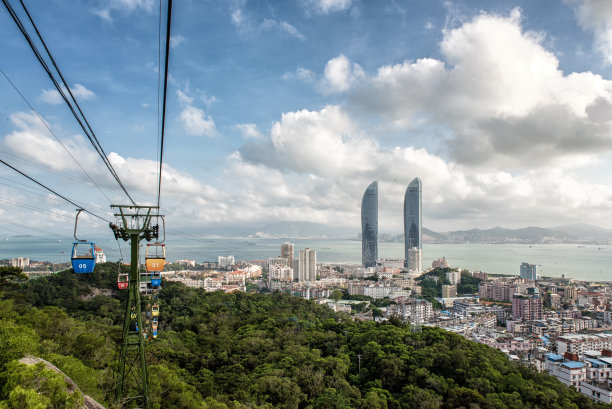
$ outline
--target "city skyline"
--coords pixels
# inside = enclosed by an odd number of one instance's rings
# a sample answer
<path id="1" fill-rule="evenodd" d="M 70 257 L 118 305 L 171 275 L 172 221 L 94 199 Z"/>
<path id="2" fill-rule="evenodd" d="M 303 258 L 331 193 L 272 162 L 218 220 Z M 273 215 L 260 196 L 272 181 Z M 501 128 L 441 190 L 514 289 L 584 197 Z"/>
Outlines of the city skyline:
<path id="1" fill-rule="evenodd" d="M 435 231 L 536 225 L 550 227 L 581 222 L 611 228 L 612 188 L 607 177 L 612 169 L 612 123 L 608 117 L 612 102 L 612 29 L 608 23 L 612 14 L 611 3 L 589 0 L 527 1 L 403 1 L 312 0 L 288 2 L 177 3 L 173 12 L 167 123 L 161 205 L 170 229 L 202 234 L 220 226 L 241 233 L 277 221 L 309 222 L 358 229 L 362 187 L 376 178 L 380 188 L 380 231 L 398 230 L 396 215 L 402 211 L 402 195 L 413 174 L 428 182 L 422 200 L 427 210 L 422 224 Z M 59 1 L 31 3 L 30 11 L 119 176 L 139 204 L 154 203 L 156 190 L 158 46 L 158 10 L 152 1 L 117 0 L 108 3 Z M 80 131 L 8 14 L 0 16 L 0 43 L 6 55 L 1 68 L 46 122 L 42 123 L 4 77 L 0 74 L 0 156 L 6 161 L 87 208 L 112 219 L 108 204 L 127 201 Z M 20 221 L 21 225 L 5 223 L 8 234 L 72 236 L 75 208 L 40 190 L 6 167 L 0 168 L 0 219 Z M 84 214 L 79 226 L 85 236 L 111 234 L 106 223 Z M 83 165 L 104 194 L 91 184 L 46 126 Z"/>

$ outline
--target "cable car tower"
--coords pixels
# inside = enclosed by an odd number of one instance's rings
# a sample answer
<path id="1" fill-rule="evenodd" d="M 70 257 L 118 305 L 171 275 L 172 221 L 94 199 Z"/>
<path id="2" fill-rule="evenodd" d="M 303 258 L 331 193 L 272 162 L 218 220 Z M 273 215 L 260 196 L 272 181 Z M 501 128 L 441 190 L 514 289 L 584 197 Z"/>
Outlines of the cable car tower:
<path id="1" fill-rule="evenodd" d="M 128 286 L 128 300 L 126 306 L 117 382 L 116 397 L 122 407 L 150 409 L 147 368 L 144 350 L 144 336 L 145 332 L 142 320 L 139 265 L 139 249 L 142 238 L 148 241 L 159 238 L 159 225 L 150 225 L 153 217 L 159 218 L 164 216 L 158 214 L 159 206 L 111 205 L 120 226 L 110 223 L 110 227 L 113 231 L 115 238 L 130 241 L 131 253 L 131 259 Z"/>

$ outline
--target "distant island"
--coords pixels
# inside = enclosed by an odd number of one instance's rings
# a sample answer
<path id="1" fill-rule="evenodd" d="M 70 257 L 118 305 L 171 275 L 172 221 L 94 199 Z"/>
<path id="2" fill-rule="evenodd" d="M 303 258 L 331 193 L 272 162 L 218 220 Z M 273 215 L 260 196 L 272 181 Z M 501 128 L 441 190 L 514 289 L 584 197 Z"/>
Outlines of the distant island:
<path id="1" fill-rule="evenodd" d="M 606 244 L 612 243 L 612 229 L 607 229 L 587 224 L 579 223 L 548 228 L 532 226 L 515 229 L 506 228 L 497 226 L 487 229 L 475 229 L 438 232 L 423 227 L 423 242 L 428 243 L 521 243 L 526 244 L 549 243 Z M 222 226 L 207 226 L 207 234 L 219 237 L 280 238 L 332 238 L 360 240 L 360 230 L 354 227 L 338 226 L 332 226 L 320 223 L 302 222 L 278 222 L 270 224 L 257 226 L 244 226 L 234 229 L 226 225 Z M 379 232 L 378 240 L 382 242 L 403 242 L 403 234 L 395 232 Z"/>

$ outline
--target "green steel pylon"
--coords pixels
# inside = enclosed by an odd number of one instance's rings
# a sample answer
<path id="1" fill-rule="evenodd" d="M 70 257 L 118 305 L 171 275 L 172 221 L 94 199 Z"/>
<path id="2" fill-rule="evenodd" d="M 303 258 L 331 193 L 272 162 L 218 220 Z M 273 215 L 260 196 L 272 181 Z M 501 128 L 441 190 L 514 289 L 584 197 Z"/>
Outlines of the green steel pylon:
<path id="1" fill-rule="evenodd" d="M 151 240 L 158 237 L 158 226 L 151 226 L 151 217 L 163 217 L 157 214 L 152 216 L 151 212 L 159 207 L 150 206 L 110 205 L 113 210 L 118 211 L 115 215 L 119 219 L 121 226 L 110 224 L 116 239 L 120 238 L 126 241 L 130 241 L 131 249 L 131 259 L 128 288 L 128 300 L 126 306 L 122 341 L 118 371 L 116 398 L 123 408 L 150 408 L 148 378 L 144 347 L 145 347 L 143 335 L 145 331 L 142 320 L 139 269 L 139 248 L 141 239 Z"/>

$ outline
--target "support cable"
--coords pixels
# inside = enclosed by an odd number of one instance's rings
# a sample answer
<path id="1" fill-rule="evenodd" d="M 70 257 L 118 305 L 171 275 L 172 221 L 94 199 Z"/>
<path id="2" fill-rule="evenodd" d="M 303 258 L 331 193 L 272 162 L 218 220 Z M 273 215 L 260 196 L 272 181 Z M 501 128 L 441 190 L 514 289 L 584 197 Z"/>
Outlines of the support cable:
<path id="1" fill-rule="evenodd" d="M 103 161 L 107 168 L 129 199 L 135 206 L 135 203 L 129 194 L 112 166 L 95 135 L 93 131 L 89 132 L 87 128 L 91 128 L 74 97 L 57 66 L 38 30 L 24 4 L 22 0 L 20 1 L 38 35 L 62 80 L 66 89 L 67 89 L 83 118 L 79 117 L 64 91 L 55 78 L 49 67 L 37 48 L 24 25 L 8 0 L 2 0 L 3 3 L 19 29 L 25 38 L 39 62 L 68 106 L 73 115 L 94 147 L 94 148 Z M 83 121 L 88 125 L 86 127 Z"/>
<path id="2" fill-rule="evenodd" d="M 84 208 L 80 205 L 79 205 L 73 201 L 58 193 L 21 171 L 4 161 L 4 160 L 0 159 L 0 163 L 1 163 L 8 167 L 42 187 L 71 204 L 79 208 Z M 111 223 L 102 217 L 86 209 L 82 209 L 87 213 L 108 223 Z"/>
<path id="3" fill-rule="evenodd" d="M 166 32 L 165 60 L 164 79 L 162 111 L 161 134 L 160 152 L 159 161 L 159 175 L 158 194 L 157 207 L 159 213 L 161 190 L 162 176 L 163 156 L 163 152 L 165 129 L 166 103 L 167 99 L 168 66 L 169 64 L 170 40 L 171 26 L 172 0 L 168 0 L 168 10 Z"/>
<path id="4" fill-rule="evenodd" d="M 25 5 L 23 0 L 19 0 L 30 22 L 49 57 L 53 65 L 60 77 L 71 98 L 74 103 L 91 134 L 96 143 L 95 143 L 89 138 L 92 143 L 99 148 L 99 152 L 101 151 L 101 156 L 107 167 L 118 183 L 129 199 L 131 200 L 132 204 L 136 205 L 124 186 L 118 175 L 113 167 L 89 123 L 80 107 L 62 73 L 56 63 L 44 40 Z"/>
<path id="5" fill-rule="evenodd" d="M 103 195 L 109 202 L 111 202 L 110 198 L 106 194 L 89 174 L 85 170 L 75 157 L 72 154 L 51 129 L 47 123 L 36 110 L 22 93 L 11 80 L 0 66 L 0 72 L 28 106 L 50 133 L 58 142 L 66 152 L 77 165 L 81 170 L 94 185 Z"/>

